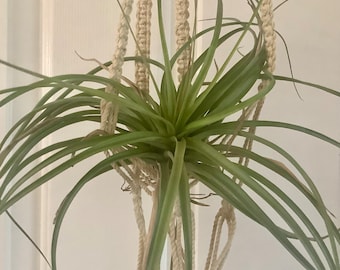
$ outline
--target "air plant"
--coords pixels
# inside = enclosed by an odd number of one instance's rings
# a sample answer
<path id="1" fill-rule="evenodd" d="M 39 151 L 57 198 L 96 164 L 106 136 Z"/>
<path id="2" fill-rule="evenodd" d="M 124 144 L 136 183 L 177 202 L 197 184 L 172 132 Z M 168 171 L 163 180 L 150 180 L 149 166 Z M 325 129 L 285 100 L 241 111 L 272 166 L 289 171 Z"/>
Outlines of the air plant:
<path id="1" fill-rule="evenodd" d="M 0 144 L 0 214 L 4 213 L 26 195 L 66 170 L 72 170 L 78 163 L 102 152 L 108 154 L 85 174 L 63 200 L 56 215 L 52 243 L 52 268 L 57 269 L 56 253 L 59 233 L 66 213 L 73 200 L 86 184 L 105 172 L 112 170 L 138 172 L 137 177 L 143 181 L 149 177 L 155 200 L 148 246 L 144 262 L 144 269 L 159 269 L 160 260 L 174 207 L 177 201 L 181 212 L 184 241 L 184 259 L 186 269 L 192 269 L 192 206 L 191 187 L 197 183 L 201 183 L 251 220 L 266 228 L 298 262 L 307 269 L 340 269 L 339 256 L 340 234 L 313 181 L 295 159 L 281 147 L 264 137 L 255 134 L 255 128 L 262 127 L 293 130 L 315 137 L 339 148 L 339 142 L 315 131 L 292 124 L 273 121 L 264 121 L 250 118 L 256 107 L 274 87 L 276 81 L 282 80 L 314 86 L 338 97 L 339 92 L 320 86 L 289 78 L 274 75 L 268 68 L 268 54 L 258 11 L 262 1 L 252 3 L 253 13 L 248 23 L 223 18 L 223 0 L 218 0 L 214 26 L 193 34 L 183 46 L 171 56 L 168 51 L 161 13 L 162 0 L 158 0 L 158 19 L 164 63 L 143 56 L 125 57 L 125 61 L 135 61 L 160 70 L 163 74 L 159 82 L 152 76 L 156 97 L 140 89 L 128 79 L 115 80 L 97 75 L 105 66 L 104 64 L 86 74 L 69 74 L 49 77 L 0 61 L 5 64 L 37 77 L 38 81 L 28 85 L 1 90 L 0 106 L 4 106 L 25 93 L 43 88 L 48 90 L 32 110 L 22 117 L 8 132 Z M 103 99 L 119 109 L 115 117 L 115 130 L 113 134 L 98 130 L 88 134 L 76 134 L 73 138 L 65 139 L 32 151 L 44 138 L 67 127 L 86 122 L 101 123 L 100 105 Z M 310 216 L 280 187 L 280 183 L 288 183 L 308 201 L 323 222 L 328 235 L 323 237 Z M 188 49 L 192 51 L 189 67 L 178 85 L 173 72 L 176 62 L 183 51 Z M 225 57 L 225 62 L 211 76 L 211 70 L 215 68 L 214 58 L 217 50 L 234 42 L 233 49 Z M 253 143 L 269 148 L 280 156 L 280 160 L 269 159 L 249 146 Z M 211 35 L 209 47 L 197 56 L 194 52 L 195 42 L 206 35 Z M 240 54 L 237 49 L 246 35 L 252 37 L 253 44 L 247 53 Z M 265 204 L 281 218 L 280 226 L 258 202 Z M 275 175 L 275 181 L 267 177 L 267 171 Z M 114 94 L 105 92 L 107 86 L 115 90 Z M 252 168 L 252 164 L 261 165 L 261 169 Z M 295 173 L 288 169 L 285 164 L 295 169 Z M 296 247 L 295 242 L 301 243 L 301 249 Z M 261 83 L 261 91 L 256 90 Z"/>

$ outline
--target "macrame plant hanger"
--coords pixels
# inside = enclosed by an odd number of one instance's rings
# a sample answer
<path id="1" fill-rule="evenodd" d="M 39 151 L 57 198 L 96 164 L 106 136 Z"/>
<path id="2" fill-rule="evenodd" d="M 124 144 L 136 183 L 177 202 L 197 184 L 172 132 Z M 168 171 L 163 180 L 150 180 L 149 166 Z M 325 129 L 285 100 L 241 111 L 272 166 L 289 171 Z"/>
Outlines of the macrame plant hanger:
<path id="1" fill-rule="evenodd" d="M 151 238 L 152 228 L 157 201 L 157 182 L 159 178 L 158 170 L 143 163 L 139 160 L 135 160 L 132 165 L 122 163 L 111 166 L 121 175 L 128 185 L 131 192 L 137 226 L 139 231 L 139 247 L 137 263 L 137 270 L 145 270 L 145 266 L 148 247 Z M 235 231 L 236 223 L 234 209 L 227 201 L 222 200 L 221 207 L 217 213 L 213 225 L 209 249 L 204 270 L 221 270 L 229 252 Z M 112 63 L 108 69 L 113 80 L 121 81 L 122 75 L 122 69 L 127 48 L 129 32 L 129 27 L 133 4 L 133 0 L 124 0 L 120 5 L 122 12 L 117 30 L 117 40 L 115 50 L 112 59 Z M 138 0 L 136 14 L 136 55 L 142 59 L 150 57 L 151 21 L 152 0 Z M 261 2 L 259 19 L 263 38 L 267 53 L 267 68 L 269 72 L 273 72 L 275 67 L 275 33 L 274 28 L 272 0 L 264 0 Z M 176 203 L 174 209 L 168 232 L 171 250 L 172 270 L 185 270 L 184 253 L 182 243 L 182 220 L 178 203 Z M 190 38 L 189 11 L 189 0 L 175 0 L 176 9 L 176 27 L 175 31 L 177 50 L 183 46 Z M 102 100 L 101 107 L 101 130 L 106 133 L 114 134 L 116 128 L 119 106 L 113 106 L 111 102 Z M 139 90 L 149 91 L 149 68 L 145 61 L 140 60 L 135 63 L 135 83 Z M 191 49 L 189 48 L 182 52 L 177 61 L 178 80 L 181 81 L 190 64 L 191 54 Z M 147 232 L 142 203 L 142 192 L 152 196 L 154 205 Z M 254 108 L 249 108 L 249 113 L 240 117 L 258 120 L 264 101 L 260 100 Z M 227 240 L 220 252 L 221 237 L 224 224 L 227 228 Z M 194 216 L 192 212 L 193 236 L 193 248 L 195 245 L 195 224 Z M 252 146 L 252 140 L 246 140 L 243 147 L 250 150 Z M 107 87 L 105 91 L 114 95 L 118 93 L 111 87 Z M 267 82 L 263 80 L 259 87 L 259 92 L 266 87 Z M 119 152 L 119 148 L 106 152 L 106 156 Z M 239 159 L 240 164 L 247 166 L 250 160 Z M 255 129 L 250 127 L 249 131 L 255 133 Z M 193 250 L 193 263 L 195 263 L 195 255 Z M 192 269 L 196 269 L 193 264 Z"/>
<path id="2" fill-rule="evenodd" d="M 234 209 L 227 201 L 222 200 L 220 208 L 215 217 L 210 241 L 210 245 L 205 267 L 205 270 L 221 270 L 231 247 L 232 242 L 236 227 L 236 221 Z M 264 0 L 260 3 L 259 12 L 260 10 L 259 20 L 262 38 L 264 39 L 264 43 L 267 55 L 267 62 L 266 60 L 267 70 L 271 73 L 273 73 L 275 68 L 276 54 L 276 43 L 275 41 L 276 37 L 274 27 L 274 21 L 272 0 Z M 240 118 L 239 120 L 243 121 L 250 117 L 253 120 L 258 120 L 264 103 L 264 97 L 253 107 L 249 107 Z M 223 248 L 219 252 L 219 248 L 221 239 L 222 229 L 225 223 L 227 228 L 227 240 Z M 246 150 L 251 150 L 254 142 L 250 139 L 246 139 L 243 146 Z M 257 91 L 261 91 L 268 86 L 268 81 L 262 80 Z M 240 158 L 239 163 L 247 167 L 249 163 L 249 159 Z M 255 133 L 255 127 L 249 128 L 249 132 L 253 134 Z M 256 11 L 254 6 L 254 13 Z"/>

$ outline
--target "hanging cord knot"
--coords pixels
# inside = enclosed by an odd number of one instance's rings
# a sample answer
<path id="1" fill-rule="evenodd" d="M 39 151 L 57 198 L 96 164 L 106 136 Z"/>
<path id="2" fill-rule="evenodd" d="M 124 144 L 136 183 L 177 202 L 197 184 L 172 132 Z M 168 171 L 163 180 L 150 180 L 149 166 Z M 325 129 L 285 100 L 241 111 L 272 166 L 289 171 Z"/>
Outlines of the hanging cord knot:
<path id="1" fill-rule="evenodd" d="M 226 200 L 222 200 L 221 202 L 221 206 L 220 210 L 221 212 L 221 216 L 225 217 L 227 221 L 230 221 L 234 218 L 234 214 L 232 205 L 227 202 Z"/>

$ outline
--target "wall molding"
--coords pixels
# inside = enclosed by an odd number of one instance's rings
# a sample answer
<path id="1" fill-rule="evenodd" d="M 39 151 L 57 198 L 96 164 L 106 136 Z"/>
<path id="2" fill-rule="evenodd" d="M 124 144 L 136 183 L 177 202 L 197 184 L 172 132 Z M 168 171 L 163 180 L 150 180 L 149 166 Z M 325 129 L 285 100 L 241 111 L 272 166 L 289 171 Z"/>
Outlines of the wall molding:
<path id="1" fill-rule="evenodd" d="M 6 270 L 10 270 L 10 264 L 11 250 L 10 246 L 11 242 L 11 230 L 10 223 L 8 219 L 4 214 L 0 218 L 0 269 Z M 0 3 L 0 36 L 2 37 L 0 40 L 0 58 L 6 60 L 7 60 L 7 38 L 8 32 L 7 28 L 8 6 L 8 0 L 2 0 Z M 8 107 L 4 108 L 0 108 L 0 135 L 2 138 L 7 128 L 9 123 L 8 112 L 9 108 Z M 6 88 L 7 84 L 7 68 L 1 64 L 0 69 L 0 89 Z"/>
<path id="2" fill-rule="evenodd" d="M 0 3 L 0 36 L 2 37 L 0 41 L 0 58 L 21 66 L 38 71 L 40 67 L 39 59 L 41 58 L 39 42 L 40 36 L 40 30 L 36 28 L 41 24 L 39 18 L 41 1 L 37 0 L 24 1 L 2 0 Z M 0 270 L 40 270 L 38 265 L 39 259 L 39 255 L 27 238 L 21 233 L 5 214 L 0 216 Z M 12 214 L 31 237 L 37 242 L 39 242 L 39 210 L 39 193 L 33 193 L 23 201 L 13 206 L 10 210 Z M 4 134 L 12 125 L 16 121 L 35 103 L 38 96 L 35 92 L 24 97 L 24 99 L 20 98 L 0 109 L 0 135 L 2 139 Z M 12 69 L 0 65 L 0 89 L 30 82 L 35 80 Z"/>
<path id="3" fill-rule="evenodd" d="M 53 50 L 54 16 L 54 0 L 45 0 L 40 2 L 40 11 L 41 9 L 40 18 L 40 32 L 41 54 L 41 62 L 40 62 L 42 74 L 49 76 L 53 74 L 52 57 Z M 49 198 L 50 189 L 50 185 L 51 184 L 47 183 L 40 188 L 40 232 L 39 230 L 40 241 L 39 243 L 42 250 L 46 251 L 46 254 L 50 254 L 50 242 L 51 228 L 47 225 L 52 222 L 50 219 L 51 206 Z M 43 258 L 40 258 L 40 262 L 39 267 L 40 270 L 46 270 L 50 269 Z M 50 141 L 47 137 L 41 142 L 41 147 L 47 146 Z M 41 90 L 41 96 L 45 94 L 47 90 Z M 42 174 L 45 172 L 41 172 Z"/>

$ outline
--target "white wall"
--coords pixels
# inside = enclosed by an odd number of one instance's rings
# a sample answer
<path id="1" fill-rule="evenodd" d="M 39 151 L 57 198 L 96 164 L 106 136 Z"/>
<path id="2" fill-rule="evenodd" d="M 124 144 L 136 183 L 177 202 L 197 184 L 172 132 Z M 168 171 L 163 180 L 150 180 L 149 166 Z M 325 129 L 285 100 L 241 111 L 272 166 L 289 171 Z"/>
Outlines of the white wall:
<path id="1" fill-rule="evenodd" d="M 115 29 L 118 18 L 115 12 L 119 10 L 115 2 L 111 0 L 44 0 L 0 0 L 0 37 L 8 36 L 6 44 L 1 38 L 0 57 L 51 75 L 70 72 L 84 72 L 92 68 L 94 64 L 81 61 L 73 51 L 77 50 L 85 58 L 96 58 L 103 62 L 110 58 L 115 44 Z M 58 253 L 59 269 L 135 269 L 137 234 L 132 212 L 132 205 L 130 195 L 120 191 L 121 180 L 113 174 L 107 174 L 87 186 L 79 195 L 66 218 L 62 229 Z M 320 1 L 300 0 L 302 1 L 290 1 L 276 13 L 277 29 L 284 34 L 289 45 L 295 75 L 300 78 L 317 82 L 338 89 L 340 84 L 340 64 L 336 59 L 340 59 L 338 45 L 340 41 L 340 30 L 336 27 L 328 27 L 339 25 L 340 19 L 337 13 L 340 9 L 340 2 L 335 0 Z M 267 119 L 276 118 L 299 123 L 314 128 L 340 139 L 340 102 L 314 91 L 300 87 L 303 102 L 298 98 L 292 86 L 284 84 L 278 87 L 268 99 L 262 116 Z M 329 207 L 336 215 L 340 217 L 340 202 L 339 151 L 315 141 L 282 132 L 273 132 L 268 134 L 292 151 L 315 179 Z M 263 230 L 238 214 L 238 229 L 233 247 L 225 269 L 300 269 L 298 264 Z M 19 216 L 25 215 L 20 220 L 48 254 L 53 217 L 60 202 L 77 180 L 95 160 L 77 166 L 76 172 L 67 172 L 43 189 L 42 194 L 38 193 L 22 204 L 11 211 Z M 0 270 L 39 269 L 47 269 L 45 264 L 32 256 L 36 252 L 3 215 L 0 219 Z M 199 270 L 203 268 L 211 225 L 211 218 L 215 213 L 206 209 L 199 212 L 198 237 L 203 244 L 199 244 L 198 256 Z M 235 12 L 247 19 L 245 1 L 233 0 L 225 0 L 226 16 L 234 16 Z M 9 85 L 27 82 L 29 78 L 20 76 L 0 67 L 1 88 L 5 86 L 4 81 Z M 289 75 L 288 66 L 282 43 L 279 42 L 278 73 Z M 9 123 L 3 120 L 9 117 L 17 118 L 22 112 L 14 111 L 10 107 L 1 111 L 0 132 L 4 130 Z M 213 15 L 212 1 L 204 1 L 199 14 L 206 18 Z M 19 105 L 28 105 L 38 97 L 33 95 Z M 172 17 L 171 8 L 167 8 L 166 20 Z M 220 203 L 209 200 L 212 206 L 209 210 L 217 207 Z M 84 134 L 96 127 L 82 128 Z M 153 48 L 156 57 L 160 57 L 158 48 Z M 322 116 L 316 112 L 315 106 L 322 111 Z"/>

